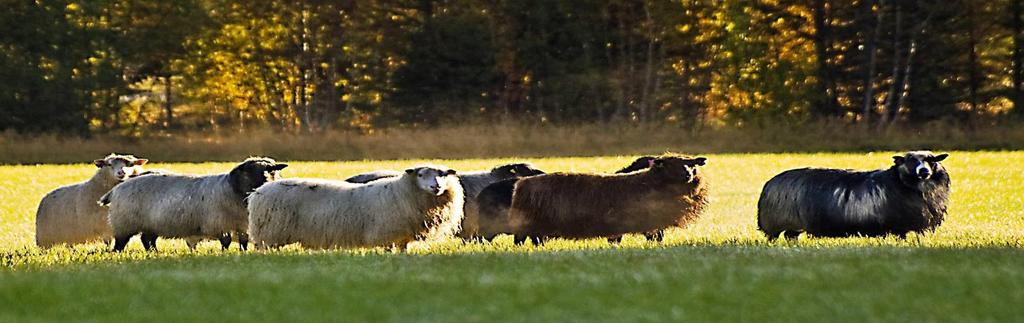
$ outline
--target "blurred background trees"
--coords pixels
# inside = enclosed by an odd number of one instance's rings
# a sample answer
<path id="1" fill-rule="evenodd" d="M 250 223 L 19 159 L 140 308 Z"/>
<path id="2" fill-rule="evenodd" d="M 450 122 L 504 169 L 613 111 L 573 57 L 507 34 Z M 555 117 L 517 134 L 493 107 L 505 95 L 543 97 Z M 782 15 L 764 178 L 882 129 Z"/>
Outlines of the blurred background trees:
<path id="1" fill-rule="evenodd" d="M 937 121 L 970 127 L 1024 118 L 1024 25 L 1019 0 L 853 0 L 561 1 L 535 0 L 440 0 L 278 1 L 194 0 L 172 1 L 127 0 L 51 1 L 0 0 L 0 111 L 0 130 L 34 133 L 51 132 L 79 135 L 102 133 L 133 135 L 161 132 L 269 127 L 292 132 L 317 132 L 332 129 L 370 130 L 381 127 L 506 120 L 568 124 L 603 122 L 666 123 L 695 128 L 707 125 L 784 125 L 823 121 L 863 125 L 869 131 L 883 130 L 897 124 L 917 125 Z"/>

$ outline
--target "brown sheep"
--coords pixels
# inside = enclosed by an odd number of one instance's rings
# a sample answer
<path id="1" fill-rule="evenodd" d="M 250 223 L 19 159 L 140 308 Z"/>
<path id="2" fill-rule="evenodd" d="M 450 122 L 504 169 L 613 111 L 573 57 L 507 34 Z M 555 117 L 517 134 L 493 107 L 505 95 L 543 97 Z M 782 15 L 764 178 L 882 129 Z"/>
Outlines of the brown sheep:
<path id="1" fill-rule="evenodd" d="M 707 184 L 697 166 L 704 166 L 707 158 L 667 155 L 654 159 L 651 169 L 630 173 L 609 175 L 557 173 L 525 178 L 517 182 L 509 215 L 509 222 L 517 244 L 523 243 L 527 237 L 531 237 L 536 245 L 549 237 L 580 239 L 600 237 L 613 237 L 631 233 L 642 233 L 675 226 L 683 227 L 700 215 L 707 204 Z"/>

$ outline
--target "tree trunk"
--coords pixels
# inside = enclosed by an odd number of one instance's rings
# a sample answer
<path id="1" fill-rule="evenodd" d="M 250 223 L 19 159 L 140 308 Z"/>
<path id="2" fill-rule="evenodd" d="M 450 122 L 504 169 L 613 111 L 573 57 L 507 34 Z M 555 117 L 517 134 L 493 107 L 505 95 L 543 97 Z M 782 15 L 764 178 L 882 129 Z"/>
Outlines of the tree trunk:
<path id="1" fill-rule="evenodd" d="M 900 108 L 906 106 L 905 102 L 910 93 L 911 89 L 912 73 L 913 59 L 917 51 L 916 32 L 911 31 L 909 40 L 907 56 L 905 60 L 905 64 L 901 74 L 902 76 L 897 89 L 897 98 L 894 103 L 893 107 L 890 111 L 889 123 L 886 125 L 887 129 L 892 127 L 897 121 Z M 924 31 L 924 27 L 920 28 L 922 34 Z M 923 26 L 927 21 L 927 20 L 921 25 Z"/>
<path id="2" fill-rule="evenodd" d="M 903 81 L 901 73 L 901 47 L 900 35 L 902 31 L 902 14 L 901 9 L 898 3 L 894 3 L 892 10 L 894 11 L 895 17 L 892 42 L 893 42 L 891 83 L 883 105 L 885 107 L 878 124 L 878 129 L 883 129 L 896 114 L 898 109 L 897 104 L 899 100 L 899 96 L 902 91 L 901 85 Z"/>
<path id="3" fill-rule="evenodd" d="M 825 0 L 813 0 L 812 9 L 815 31 L 813 39 L 814 43 L 817 63 L 817 70 L 816 74 L 818 81 L 816 86 L 819 97 L 815 106 L 818 116 L 834 116 L 836 113 L 836 107 L 834 97 L 837 94 L 832 91 L 834 89 L 832 76 L 829 64 L 830 31 L 826 14 L 826 5 Z"/>
<path id="4" fill-rule="evenodd" d="M 923 21 L 911 28 L 909 32 L 909 41 L 907 54 L 901 80 L 897 92 L 899 95 L 891 112 L 892 116 L 890 117 L 888 127 L 896 123 L 899 109 L 907 106 L 904 101 L 910 96 L 911 90 L 911 84 L 913 76 L 912 72 L 913 60 L 917 51 L 917 36 L 926 34 L 930 20 L 933 16 L 934 12 L 929 12 Z"/>
<path id="5" fill-rule="evenodd" d="M 647 40 L 646 57 L 643 86 L 640 101 L 639 112 L 641 122 L 647 122 L 649 117 L 650 109 L 650 98 L 653 86 L 653 72 L 655 63 L 654 54 L 657 36 L 654 30 L 654 22 L 650 14 L 649 4 L 645 1 L 643 5 L 647 30 Z"/>
<path id="6" fill-rule="evenodd" d="M 977 50 L 978 36 L 976 30 L 973 6 L 968 6 L 967 18 L 969 27 L 968 34 L 968 44 L 969 54 L 968 58 L 969 94 L 969 98 L 971 109 L 971 113 L 977 113 L 979 101 L 978 95 L 980 79 L 978 68 L 978 54 Z"/>
<path id="7" fill-rule="evenodd" d="M 902 81 L 899 87 L 899 97 L 895 105 L 895 109 L 891 110 L 892 115 L 889 120 L 888 128 L 895 124 L 898 118 L 899 109 L 905 106 L 906 99 L 910 94 L 911 89 L 913 58 L 916 51 L 916 34 L 911 34 L 907 56 L 903 73 Z"/>
<path id="8" fill-rule="evenodd" d="M 875 105 L 874 92 L 874 76 L 876 72 L 877 62 L 876 42 L 881 32 L 882 17 L 882 10 L 876 15 L 873 11 L 874 0 L 863 0 L 861 4 L 861 9 L 864 16 L 864 24 L 862 29 L 865 39 L 864 43 L 866 58 L 862 83 L 863 91 L 863 96 L 862 123 L 869 126 L 874 112 Z"/>
<path id="9" fill-rule="evenodd" d="M 1024 22 L 1022 16 L 1024 9 L 1021 0 L 1010 0 L 1010 13 L 1012 16 L 1010 20 L 1013 44 L 1012 57 L 1012 73 L 1013 91 L 1011 97 L 1014 108 L 1013 110 L 1018 117 L 1024 118 L 1024 65 L 1024 35 Z"/>
<path id="10" fill-rule="evenodd" d="M 612 14 L 616 16 L 620 35 L 619 36 L 617 47 L 618 51 L 617 86 L 618 95 L 617 100 L 617 104 L 613 118 L 621 120 L 628 120 L 629 110 L 629 87 L 632 70 L 628 57 L 630 54 L 628 50 L 629 44 L 628 36 L 629 32 L 627 28 L 624 15 L 621 11 Z"/>
<path id="11" fill-rule="evenodd" d="M 173 123 L 173 112 L 172 89 L 172 79 L 169 74 L 164 77 L 165 82 L 164 87 L 165 85 L 164 94 L 165 98 L 164 107 L 165 113 L 164 128 L 168 129 L 172 127 Z"/>
<path id="12" fill-rule="evenodd" d="M 302 131 L 309 134 L 313 131 L 311 110 L 308 89 L 310 84 L 311 74 L 311 61 L 309 49 L 310 45 L 309 25 L 308 18 L 309 13 L 304 3 L 300 15 L 301 22 L 300 31 L 301 38 L 300 45 L 300 55 L 298 65 L 301 73 L 300 82 L 298 107 L 301 109 L 300 114 L 300 119 Z"/>

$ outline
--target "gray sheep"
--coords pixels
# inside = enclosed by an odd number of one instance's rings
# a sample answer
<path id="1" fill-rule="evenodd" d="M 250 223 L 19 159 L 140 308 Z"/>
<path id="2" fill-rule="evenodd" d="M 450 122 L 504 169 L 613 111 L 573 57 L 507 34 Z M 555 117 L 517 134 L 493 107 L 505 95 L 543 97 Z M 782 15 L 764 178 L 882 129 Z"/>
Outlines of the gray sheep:
<path id="1" fill-rule="evenodd" d="M 288 164 L 278 163 L 269 158 L 254 157 L 247 159 L 228 173 L 208 176 L 196 176 L 172 174 L 149 175 L 131 179 L 118 186 L 102 197 L 100 203 L 109 206 L 109 218 L 115 241 L 113 250 L 122 251 L 132 236 L 141 233 L 142 244 L 146 250 L 156 251 L 156 237 L 186 238 L 190 240 L 189 246 L 194 248 L 194 243 L 198 237 L 219 239 L 224 249 L 230 244 L 232 232 L 237 235 L 241 250 L 245 250 L 247 246 L 248 213 L 246 209 L 246 197 L 261 185 L 275 180 L 278 174 Z"/>
<path id="2" fill-rule="evenodd" d="M 142 166 L 147 163 L 148 159 L 140 159 L 130 155 L 111 154 L 104 158 L 95 160 L 94 164 L 98 168 L 95 174 L 87 181 L 62 187 L 48 193 L 40 202 L 36 216 L 36 243 L 39 247 L 48 248 L 58 244 L 73 244 L 100 241 L 109 241 L 112 232 L 107 220 L 107 210 L 96 203 L 100 197 L 121 182 L 143 172 Z"/>

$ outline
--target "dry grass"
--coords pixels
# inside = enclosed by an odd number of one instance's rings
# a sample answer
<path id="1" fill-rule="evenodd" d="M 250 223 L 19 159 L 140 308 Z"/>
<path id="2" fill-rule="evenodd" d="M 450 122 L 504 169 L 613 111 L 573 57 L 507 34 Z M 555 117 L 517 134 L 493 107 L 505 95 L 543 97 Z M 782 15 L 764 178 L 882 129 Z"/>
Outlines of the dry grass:
<path id="1" fill-rule="evenodd" d="M 814 124 L 799 127 L 749 128 L 708 128 L 697 132 L 671 125 L 599 125 L 555 126 L 512 124 L 483 125 L 473 124 L 434 128 L 388 129 L 366 134 L 339 131 L 315 134 L 276 133 L 268 130 L 233 133 L 210 134 L 196 133 L 147 138 L 129 138 L 98 136 L 91 138 L 62 138 L 51 135 L 36 136 L 0 135 L 0 164 L 73 163 L 88 161 L 113 152 L 123 152 L 167 162 L 234 161 L 253 155 L 267 155 L 288 160 L 367 160 L 423 158 L 434 159 L 493 158 L 497 157 L 590 156 L 651 154 L 669 151 L 712 153 L 747 152 L 790 152 L 899 150 L 908 147 L 926 147 L 939 150 L 1009 150 L 1024 149 L 1024 128 L 1012 124 L 979 128 L 970 131 L 938 123 L 910 129 L 897 128 L 884 133 L 846 125 Z"/>

